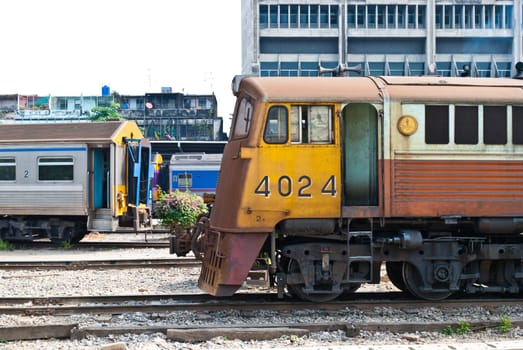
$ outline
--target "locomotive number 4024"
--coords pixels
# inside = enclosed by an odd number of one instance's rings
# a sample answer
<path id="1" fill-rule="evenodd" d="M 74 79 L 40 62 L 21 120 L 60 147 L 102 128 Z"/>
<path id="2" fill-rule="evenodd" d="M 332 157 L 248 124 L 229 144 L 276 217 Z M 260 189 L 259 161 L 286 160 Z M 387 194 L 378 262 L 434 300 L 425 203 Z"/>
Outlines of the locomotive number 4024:
<path id="1" fill-rule="evenodd" d="M 312 185 L 313 181 L 310 176 L 304 175 L 300 176 L 297 180 L 293 180 L 290 176 L 282 175 L 277 180 L 277 195 L 284 197 L 290 197 L 294 192 L 294 187 L 296 187 L 296 196 L 302 198 L 309 198 L 313 197 Z M 270 176 L 266 175 L 260 181 L 254 191 L 255 194 L 267 197 L 271 197 L 271 180 Z M 322 186 L 320 194 L 325 195 L 329 195 L 333 197 L 337 196 L 336 181 L 336 176 L 331 175 Z"/>

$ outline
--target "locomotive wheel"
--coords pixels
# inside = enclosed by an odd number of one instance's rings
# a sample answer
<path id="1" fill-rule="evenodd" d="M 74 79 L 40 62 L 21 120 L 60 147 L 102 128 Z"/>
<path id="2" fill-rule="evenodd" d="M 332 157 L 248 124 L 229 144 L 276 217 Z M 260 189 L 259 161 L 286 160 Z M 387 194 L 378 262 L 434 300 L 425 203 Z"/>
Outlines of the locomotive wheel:
<path id="1" fill-rule="evenodd" d="M 390 280 L 394 286 L 402 291 L 408 291 L 406 287 L 405 283 L 403 279 L 403 272 L 402 274 L 403 263 L 401 262 L 386 262 L 386 271 L 388 276 Z"/>
<path id="2" fill-rule="evenodd" d="M 405 262 L 403 264 L 402 271 L 403 281 L 408 292 L 410 292 L 412 295 L 422 299 L 429 300 L 433 300 L 435 301 L 445 299 L 454 293 L 447 291 L 439 291 L 435 292 L 422 290 L 423 284 L 423 279 L 415 265 Z"/>
<path id="3" fill-rule="evenodd" d="M 304 283 L 298 284 L 287 284 L 288 291 L 291 295 L 303 300 L 317 303 L 322 302 L 326 302 L 331 301 L 339 297 L 343 292 L 335 293 L 308 294 L 303 291 Z M 300 273 L 299 263 L 294 259 L 290 259 L 287 265 L 286 272 L 289 273 Z"/>

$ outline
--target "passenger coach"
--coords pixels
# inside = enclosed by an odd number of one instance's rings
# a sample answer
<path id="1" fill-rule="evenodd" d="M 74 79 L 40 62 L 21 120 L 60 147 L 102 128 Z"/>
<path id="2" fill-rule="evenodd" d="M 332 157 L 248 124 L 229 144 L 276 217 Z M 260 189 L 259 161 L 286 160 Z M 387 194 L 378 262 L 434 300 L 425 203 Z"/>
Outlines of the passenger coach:
<path id="1" fill-rule="evenodd" d="M 151 172 L 151 156 L 148 141 L 144 139 L 138 127 L 132 122 L 108 122 L 104 123 L 20 124 L 0 125 L 0 222 L 0 237 L 4 240 L 30 240 L 36 237 L 47 237 L 56 242 L 77 242 L 89 231 L 114 231 L 121 227 L 132 227 L 137 230 L 150 229 L 149 188 Z"/>

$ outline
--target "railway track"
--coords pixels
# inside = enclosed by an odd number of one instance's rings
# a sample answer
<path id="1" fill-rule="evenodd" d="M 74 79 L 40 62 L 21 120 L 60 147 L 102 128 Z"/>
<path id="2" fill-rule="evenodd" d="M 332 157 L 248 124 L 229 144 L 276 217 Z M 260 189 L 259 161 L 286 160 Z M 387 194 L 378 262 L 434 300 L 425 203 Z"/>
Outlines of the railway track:
<path id="1" fill-rule="evenodd" d="M 191 258 L 173 258 L 169 259 L 117 259 L 95 260 L 74 260 L 66 261 L 62 260 L 50 261 L 0 261 L 0 269 L 9 270 L 31 270 L 35 269 L 42 270 L 65 269 L 71 270 L 92 269 L 108 268 L 115 269 L 142 268 L 166 268 L 177 267 L 181 268 L 190 267 L 201 267 L 201 261 Z"/>
<path id="2" fill-rule="evenodd" d="M 84 241 L 71 245 L 70 249 L 106 249 L 129 248 L 133 248 L 137 249 L 142 248 L 169 248 L 169 242 L 165 240 L 151 240 L 143 241 Z M 44 249 L 55 248 L 59 249 L 62 247 L 49 241 L 34 241 L 32 242 L 17 242 L 13 243 L 16 249 Z"/>
<path id="3" fill-rule="evenodd" d="M 244 311 L 248 310 L 281 311 L 305 310 L 324 311 L 340 310 L 344 308 L 363 310 L 383 306 L 398 308 L 423 308 L 432 307 L 444 309 L 475 306 L 490 309 L 501 307 L 523 306 L 523 300 L 515 298 L 486 297 L 482 298 L 455 298 L 437 302 L 411 299 L 405 293 L 399 292 L 375 293 L 354 293 L 351 299 L 335 301 L 326 303 L 312 303 L 299 300 L 278 300 L 276 293 L 241 293 L 227 298 L 218 298 L 203 294 L 144 295 L 106 296 L 66 296 L 44 297 L 8 297 L 0 298 L 0 314 L 25 315 L 59 315 L 90 314 L 120 314 L 133 312 L 152 313 L 160 313 L 180 311 L 200 311 L 200 312 L 233 310 Z"/>

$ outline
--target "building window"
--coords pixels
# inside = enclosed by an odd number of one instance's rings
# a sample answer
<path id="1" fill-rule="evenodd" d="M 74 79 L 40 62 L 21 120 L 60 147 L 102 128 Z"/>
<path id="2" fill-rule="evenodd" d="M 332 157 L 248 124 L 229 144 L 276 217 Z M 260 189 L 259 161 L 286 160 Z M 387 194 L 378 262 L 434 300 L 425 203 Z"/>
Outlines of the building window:
<path id="1" fill-rule="evenodd" d="M 268 14 L 268 5 L 260 5 L 259 10 L 260 14 L 259 15 L 260 28 L 263 29 L 268 28 L 268 19 L 269 21 Z"/>
<path id="2" fill-rule="evenodd" d="M 296 5 L 290 5 L 290 27 L 293 28 L 298 28 L 298 6 Z"/>
<path id="3" fill-rule="evenodd" d="M 318 6 L 314 5 L 310 7 L 310 27 L 313 28 L 319 28 L 319 10 Z"/>
<path id="4" fill-rule="evenodd" d="M 448 5 L 446 5 L 443 7 L 444 15 L 444 28 L 448 29 L 451 28 L 452 28 L 452 6 Z"/>
<path id="5" fill-rule="evenodd" d="M 56 108 L 59 110 L 67 110 L 67 99 L 63 97 L 57 97 L 56 100 Z"/>
<path id="6" fill-rule="evenodd" d="M 287 5 L 281 5 L 280 8 L 280 16 L 279 27 L 282 28 L 288 28 L 289 24 L 289 6 Z"/>
<path id="7" fill-rule="evenodd" d="M 237 109 L 235 123 L 234 121 L 234 126 L 233 137 L 238 138 L 246 136 L 248 133 L 250 128 L 252 116 L 252 105 L 247 99 L 243 98 L 239 104 Z"/>
<path id="8" fill-rule="evenodd" d="M 496 29 L 500 29 L 503 28 L 503 6 L 499 5 L 496 5 L 495 8 L 495 13 L 494 17 L 495 21 L 495 27 Z"/>
<path id="9" fill-rule="evenodd" d="M 494 12 L 494 7 L 491 5 L 486 5 L 483 7 L 484 21 L 484 28 L 488 29 L 492 29 L 494 26 L 493 16 Z"/>
<path id="10" fill-rule="evenodd" d="M 357 27 L 360 28 L 364 28 L 365 26 L 365 17 L 366 19 L 365 13 L 366 7 L 364 6 L 357 6 Z"/>
<path id="11" fill-rule="evenodd" d="M 483 13 L 483 6 L 477 5 L 475 5 L 474 8 L 474 28 L 483 28 L 483 23 L 482 19 Z"/>
<path id="12" fill-rule="evenodd" d="M 380 6 L 377 6 L 377 24 L 378 28 L 385 28 L 386 18 L 386 6 L 382 5 L 378 5 Z"/>
<path id="13" fill-rule="evenodd" d="M 498 144 L 503 145 L 507 143 L 507 129 L 506 106 L 483 106 L 483 122 L 484 144 Z"/>
<path id="14" fill-rule="evenodd" d="M 513 27 L 512 18 L 512 14 L 513 6 L 511 5 L 506 5 L 505 7 L 504 5 L 505 13 L 505 28 L 509 29 Z"/>
<path id="15" fill-rule="evenodd" d="M 308 8 L 310 8 L 306 5 L 301 5 L 299 6 L 300 12 L 300 28 L 308 28 L 309 26 L 309 21 Z"/>
<path id="16" fill-rule="evenodd" d="M 320 5 L 320 28 L 329 28 L 329 6 L 327 5 Z"/>
<path id="17" fill-rule="evenodd" d="M 280 65 L 280 76 L 298 76 L 299 70 L 298 62 L 281 62 Z"/>
<path id="18" fill-rule="evenodd" d="M 390 28 L 395 28 L 396 26 L 395 20 L 396 16 L 396 6 L 392 5 L 388 5 L 387 8 L 387 27 Z"/>
<path id="19" fill-rule="evenodd" d="M 462 20 L 463 16 L 463 10 L 464 10 L 462 5 L 458 5 L 454 7 L 454 28 L 459 29 L 463 28 L 463 24 Z"/>
<path id="20" fill-rule="evenodd" d="M 0 181 L 15 181 L 16 179 L 16 162 L 14 157 L 9 157 L 7 158 L 0 158 Z"/>
<path id="21" fill-rule="evenodd" d="M 454 134 L 456 144 L 478 144 L 478 110 L 477 106 L 456 106 L 455 109 L 455 136 Z"/>
<path id="22" fill-rule="evenodd" d="M 435 12 L 435 26 L 438 30 L 439 29 L 443 28 L 444 14 L 444 10 L 443 12 L 444 6 L 440 5 L 436 5 Z"/>
<path id="23" fill-rule="evenodd" d="M 69 157 L 62 157 L 58 158 L 38 158 L 38 179 L 41 181 L 72 181 L 74 178 L 74 171 L 73 173 L 74 165 L 73 158 Z"/>
<path id="24" fill-rule="evenodd" d="M 410 5 L 408 6 L 407 7 L 407 16 L 408 28 L 416 28 L 416 9 L 414 5 Z"/>
<path id="25" fill-rule="evenodd" d="M 330 28 L 337 28 L 338 26 L 338 6 L 336 5 L 331 5 L 330 8 L 330 18 L 329 22 Z"/>
<path id="26" fill-rule="evenodd" d="M 270 15 L 270 19 L 269 17 L 270 23 L 270 28 L 278 28 L 278 6 L 274 5 L 272 7 L 271 5 L 269 11 Z"/>
<path id="27" fill-rule="evenodd" d="M 376 5 L 371 5 L 367 6 L 367 24 L 368 28 L 376 28 Z"/>
<path id="28" fill-rule="evenodd" d="M 348 27 L 351 28 L 355 28 L 356 26 L 356 5 L 348 5 L 347 10 L 347 19 Z"/>
<path id="29" fill-rule="evenodd" d="M 417 6 L 417 28 L 425 28 L 426 13 L 425 12 L 426 7 L 424 6 Z"/>
<path id="30" fill-rule="evenodd" d="M 425 142 L 428 144 L 449 144 L 449 109 L 447 105 L 425 105 Z"/>
<path id="31" fill-rule="evenodd" d="M 474 27 L 472 26 L 473 20 L 473 6 L 467 5 L 465 6 L 464 7 L 464 15 L 465 27 L 466 29 L 470 29 Z"/>
<path id="32" fill-rule="evenodd" d="M 264 141 L 269 144 L 279 144 L 286 143 L 288 136 L 288 116 L 287 109 L 283 106 L 272 106 L 269 110 L 268 116 L 266 122 L 264 136 Z"/>
<path id="33" fill-rule="evenodd" d="M 403 29 L 405 28 L 406 20 L 406 5 L 398 5 L 397 9 L 398 13 L 397 17 L 398 27 L 399 28 Z"/>
<path id="34" fill-rule="evenodd" d="M 318 76 L 318 63 L 316 62 L 301 62 L 300 65 L 300 75 L 303 76 Z"/>

